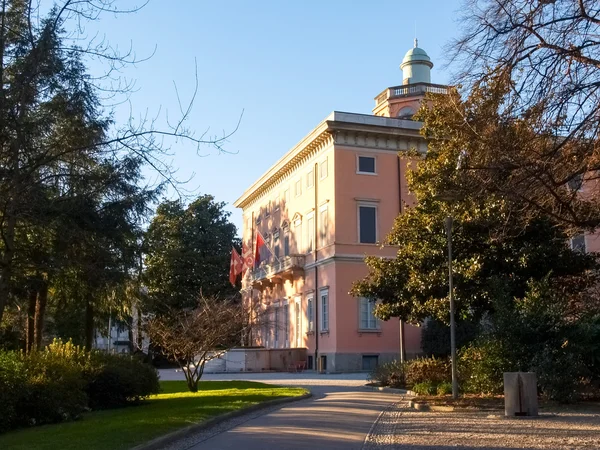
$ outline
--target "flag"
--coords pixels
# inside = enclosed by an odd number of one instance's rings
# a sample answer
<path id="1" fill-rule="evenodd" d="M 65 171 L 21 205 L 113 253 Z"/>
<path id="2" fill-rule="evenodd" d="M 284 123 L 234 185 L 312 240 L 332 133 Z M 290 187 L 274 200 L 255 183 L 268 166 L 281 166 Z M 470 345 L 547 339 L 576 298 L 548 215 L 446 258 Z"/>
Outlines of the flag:
<path id="1" fill-rule="evenodd" d="M 260 232 L 257 232 L 256 247 L 254 260 L 254 264 L 255 268 L 258 268 L 262 262 L 268 260 L 269 255 L 273 255 L 271 251 L 266 244 L 266 243 Z"/>
<path id="2" fill-rule="evenodd" d="M 252 252 L 252 242 L 248 243 L 250 244 L 243 243 L 242 250 L 242 256 L 243 262 L 242 273 L 245 274 L 247 270 L 252 268 L 254 265 L 254 258 Z"/>
<path id="3" fill-rule="evenodd" d="M 242 272 L 243 263 L 242 259 L 238 253 L 235 248 L 232 247 L 230 266 L 230 270 L 229 279 L 231 284 L 235 287 L 236 279 L 238 274 Z"/>

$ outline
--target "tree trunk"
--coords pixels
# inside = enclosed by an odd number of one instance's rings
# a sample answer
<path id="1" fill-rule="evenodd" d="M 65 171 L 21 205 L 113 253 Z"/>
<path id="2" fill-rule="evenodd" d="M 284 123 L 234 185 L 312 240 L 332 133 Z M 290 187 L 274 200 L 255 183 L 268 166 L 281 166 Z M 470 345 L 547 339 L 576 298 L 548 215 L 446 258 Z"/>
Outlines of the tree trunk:
<path id="1" fill-rule="evenodd" d="M 27 317 L 26 350 L 25 348 L 26 353 L 31 352 L 34 347 L 34 331 L 35 317 L 37 298 L 37 290 L 33 289 L 29 292 L 28 304 Z"/>
<path id="2" fill-rule="evenodd" d="M 89 298 L 86 299 L 85 324 L 85 346 L 87 350 L 91 350 L 93 346 L 94 334 L 94 311 L 93 306 Z"/>
<path id="3" fill-rule="evenodd" d="M 37 302 L 35 309 L 35 337 L 34 341 L 36 350 L 40 350 L 42 346 L 42 342 L 44 323 L 48 294 L 48 281 L 42 281 L 40 285 Z"/>
<path id="4" fill-rule="evenodd" d="M 12 272 L 12 266 L 14 254 L 14 238 L 16 223 L 16 218 L 11 213 L 10 204 L 5 211 L 7 211 L 6 228 L 3 233 L 4 243 L 4 251 L 0 259 L 0 324 L 2 321 L 4 310 L 8 303 L 9 293 L 9 284 Z"/>

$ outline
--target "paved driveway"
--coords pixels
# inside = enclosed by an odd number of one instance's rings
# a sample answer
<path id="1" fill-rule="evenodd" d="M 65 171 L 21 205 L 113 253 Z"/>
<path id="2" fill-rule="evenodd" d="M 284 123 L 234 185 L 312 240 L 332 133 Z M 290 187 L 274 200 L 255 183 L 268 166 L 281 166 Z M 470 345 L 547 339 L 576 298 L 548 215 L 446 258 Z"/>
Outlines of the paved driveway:
<path id="1" fill-rule="evenodd" d="M 249 380 L 282 385 L 291 385 L 307 387 L 314 393 L 312 398 L 253 414 L 247 417 L 233 419 L 210 430 L 203 431 L 191 437 L 173 444 L 167 450 L 207 450 L 236 449 L 253 450 L 284 449 L 295 450 L 306 449 L 361 450 L 366 437 L 373 424 L 385 408 L 399 400 L 398 395 L 380 393 L 364 387 L 366 374 L 321 375 L 306 372 L 301 374 L 273 373 L 249 374 L 207 374 L 202 378 L 208 380 Z M 161 371 L 161 379 L 183 379 L 182 374 L 171 371 Z"/>

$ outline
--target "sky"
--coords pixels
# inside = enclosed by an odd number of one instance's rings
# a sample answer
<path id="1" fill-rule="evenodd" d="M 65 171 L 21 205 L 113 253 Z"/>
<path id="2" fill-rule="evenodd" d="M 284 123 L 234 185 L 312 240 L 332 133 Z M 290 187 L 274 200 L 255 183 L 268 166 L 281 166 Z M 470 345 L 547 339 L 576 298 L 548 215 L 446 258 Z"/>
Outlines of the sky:
<path id="1" fill-rule="evenodd" d="M 198 194 L 211 194 L 219 201 L 225 202 L 235 224 L 241 229 L 241 210 L 234 209 L 233 202 L 275 162 L 334 110 L 370 114 L 374 104 L 374 97 L 388 87 L 403 84 L 399 65 L 404 55 L 412 46 L 416 31 L 420 47 L 426 50 L 434 63 L 432 83 L 449 83 L 451 68 L 445 67 L 444 47 L 459 34 L 459 0 L 390 1 L 386 0 L 251 0 L 151 0 L 144 8 L 132 14 L 103 16 L 100 21 L 88 25 L 87 32 L 90 36 L 97 32 L 113 45 L 123 49 L 132 47 L 139 59 L 150 58 L 124 70 L 121 75 L 135 82 L 135 91 L 130 96 L 130 103 L 115 107 L 116 122 L 126 122 L 130 116 L 157 116 L 164 127 L 166 115 L 172 120 L 179 114 L 177 91 L 183 104 L 189 101 L 195 90 L 197 68 L 198 91 L 187 125 L 199 135 L 208 130 L 208 135 L 223 135 L 240 126 L 225 144 L 226 154 L 205 147 L 200 157 L 192 147 L 182 142 L 171 143 L 172 164 L 179 168 L 178 179 L 185 180 L 193 176 L 186 188 Z M 91 65 L 92 74 L 101 68 Z M 132 5 L 133 0 L 120 1 Z"/>

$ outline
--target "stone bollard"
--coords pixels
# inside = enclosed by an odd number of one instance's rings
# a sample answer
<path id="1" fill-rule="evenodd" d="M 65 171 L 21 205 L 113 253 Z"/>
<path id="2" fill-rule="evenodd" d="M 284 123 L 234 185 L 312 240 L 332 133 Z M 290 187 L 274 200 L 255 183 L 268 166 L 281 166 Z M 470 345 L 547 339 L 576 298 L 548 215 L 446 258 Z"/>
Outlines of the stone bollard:
<path id="1" fill-rule="evenodd" d="M 532 372 L 506 372 L 504 376 L 505 416 L 513 417 L 516 416 L 538 416 L 538 411 L 537 384 L 536 374 Z"/>

